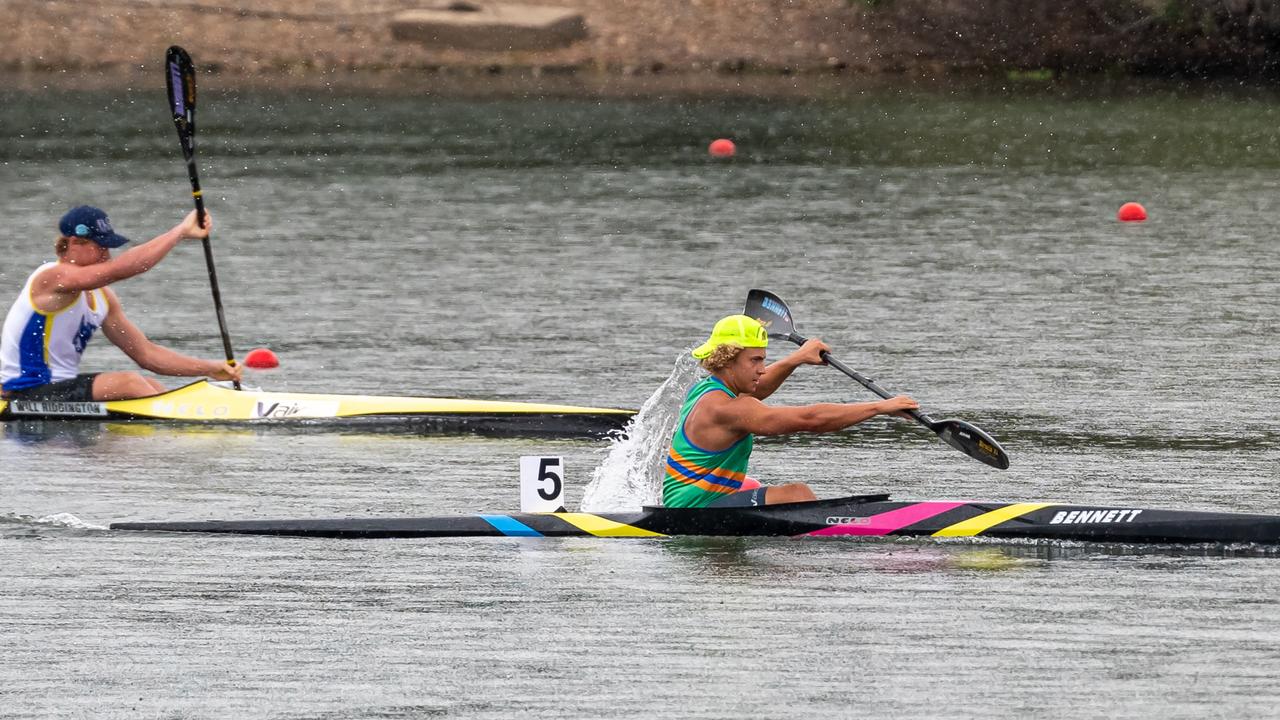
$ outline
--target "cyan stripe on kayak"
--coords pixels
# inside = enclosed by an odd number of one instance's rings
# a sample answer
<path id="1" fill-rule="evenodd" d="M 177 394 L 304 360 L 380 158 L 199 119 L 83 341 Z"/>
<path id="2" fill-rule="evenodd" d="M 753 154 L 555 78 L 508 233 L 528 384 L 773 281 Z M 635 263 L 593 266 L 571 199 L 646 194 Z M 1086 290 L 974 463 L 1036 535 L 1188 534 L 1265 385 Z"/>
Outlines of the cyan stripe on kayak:
<path id="1" fill-rule="evenodd" d="M 505 535 L 509 536 L 532 537 L 542 537 L 542 534 L 526 525 L 511 517 L 502 515 L 480 515 L 480 517 Z"/>

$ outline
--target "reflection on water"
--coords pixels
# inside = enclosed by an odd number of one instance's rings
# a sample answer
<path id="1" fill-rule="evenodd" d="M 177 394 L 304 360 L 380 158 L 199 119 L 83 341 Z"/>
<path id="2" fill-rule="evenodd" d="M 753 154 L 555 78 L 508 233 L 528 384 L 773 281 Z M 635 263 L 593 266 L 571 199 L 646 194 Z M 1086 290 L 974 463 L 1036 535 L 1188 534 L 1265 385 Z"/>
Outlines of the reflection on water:
<path id="1" fill-rule="evenodd" d="M 982 538 L 939 538 L 935 539 L 912 539 L 911 542 L 926 542 L 947 545 L 983 545 L 983 550 L 1015 558 L 1051 561 L 1074 561 L 1105 560 L 1120 557 L 1255 558 L 1280 557 L 1280 545 L 1204 543 L 1200 544 L 1140 544 L 1073 541 L 1025 540 Z"/>
<path id="2" fill-rule="evenodd" d="M 1280 546 L 1249 544 L 1202 544 L 1188 545 L 1104 543 L 1039 540 L 1001 540 L 986 538 L 900 538 L 776 539 L 721 537 L 672 537 L 653 541 L 666 553 L 687 562 L 690 571 L 734 574 L 744 571 L 775 568 L 780 564 L 803 566 L 814 563 L 824 566 L 837 559 L 849 572 L 864 571 L 901 573 L 973 571 L 980 572 L 1002 572 L 1036 566 L 1049 562 L 1110 561 L 1115 558 L 1280 558 Z"/>
<path id="3" fill-rule="evenodd" d="M 87 447 L 100 442 L 106 433 L 111 432 L 109 425 L 100 423 L 33 420 L 11 420 L 0 424 L 3 441 L 24 444 L 41 444 L 46 443 L 71 447 Z"/>
<path id="4" fill-rule="evenodd" d="M 660 491 L 660 481 L 633 472 L 638 467 L 657 467 L 655 459 L 665 453 L 675 415 L 671 411 L 695 370 L 682 362 L 679 382 L 665 381 L 645 404 L 636 422 L 640 433 L 631 433 L 628 440 L 613 441 L 610 457 L 595 471 L 584 497 L 592 502 L 583 511 L 622 512 L 658 502 L 652 493 Z M 2 437 L 21 443 L 62 442 L 85 445 L 93 444 L 108 436 L 149 436 L 159 434 L 207 435 L 325 434 L 364 437 L 422 435 L 423 431 L 404 423 L 303 423 L 283 424 L 147 422 L 98 422 L 78 420 L 12 420 L 0 422 Z M 1280 451 L 1280 432 L 1237 433 L 1225 431 L 1187 436 L 1126 433 L 1082 432 L 1077 429 L 1025 428 L 1002 432 L 1000 439 L 1045 448 L 1168 451 Z M 874 447 L 878 445 L 928 444 L 936 441 L 936 436 L 907 422 L 875 420 L 840 433 L 757 438 L 758 446 L 790 448 Z M 1027 418 L 1007 419 L 1014 426 L 1029 422 Z M 600 499 L 615 494 L 613 501 Z"/>
<path id="5" fill-rule="evenodd" d="M 0 423 L 4 440 L 22 444 L 45 444 L 89 447 L 113 438 L 190 437 L 204 436 L 218 438 L 247 437 L 270 433 L 309 432 L 308 427 L 228 425 L 215 426 L 207 423 L 153 422 L 143 421 L 133 422 L 125 421 L 101 422 L 78 420 L 13 420 Z"/>

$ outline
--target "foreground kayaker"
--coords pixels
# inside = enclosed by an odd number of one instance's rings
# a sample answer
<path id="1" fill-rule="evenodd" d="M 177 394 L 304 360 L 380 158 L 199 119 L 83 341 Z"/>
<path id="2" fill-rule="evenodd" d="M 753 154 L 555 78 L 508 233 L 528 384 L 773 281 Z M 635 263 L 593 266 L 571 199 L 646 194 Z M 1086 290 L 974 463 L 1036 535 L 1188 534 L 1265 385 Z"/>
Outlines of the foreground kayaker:
<path id="1" fill-rule="evenodd" d="M 193 212 L 170 230 L 113 258 L 110 251 L 129 241 L 115 232 L 104 210 L 82 205 L 67 212 L 59 221 L 60 235 L 54 243 L 58 261 L 43 264 L 32 273 L 8 313 L 0 337 L 0 390 L 5 398 L 77 402 L 125 399 L 165 392 L 165 387 L 155 380 L 130 371 L 78 374 L 83 351 L 96 330 L 101 328 L 108 339 L 144 369 L 167 376 L 206 376 L 221 380 L 240 380 L 242 369 L 225 361 L 203 360 L 184 355 L 154 343 L 126 317 L 116 293 L 109 287 L 112 283 L 141 274 L 156 265 L 182 240 L 208 237 L 213 222 L 206 212 L 203 228 Z"/>
<path id="2" fill-rule="evenodd" d="M 918 408 L 918 402 L 906 396 L 861 403 L 821 403 L 802 406 L 768 406 L 763 403 L 801 364 L 823 365 L 822 352 L 831 350 L 823 341 L 811 339 L 785 358 L 765 366 L 768 332 L 758 321 L 745 315 L 732 315 L 717 322 L 708 340 L 691 353 L 711 375 L 695 384 L 685 398 L 668 455 L 663 490 L 663 504 L 668 507 L 741 507 L 815 500 L 814 492 L 804 482 L 765 487 L 746 476 L 754 435 L 770 436 L 806 432 L 834 432 L 880 415 Z"/>

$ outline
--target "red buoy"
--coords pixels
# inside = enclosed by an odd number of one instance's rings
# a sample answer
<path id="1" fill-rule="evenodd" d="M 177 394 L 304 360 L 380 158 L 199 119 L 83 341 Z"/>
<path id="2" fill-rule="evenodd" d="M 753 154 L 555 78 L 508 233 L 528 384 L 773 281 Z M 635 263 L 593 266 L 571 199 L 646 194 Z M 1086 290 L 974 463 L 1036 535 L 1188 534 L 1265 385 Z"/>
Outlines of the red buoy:
<path id="1" fill-rule="evenodd" d="M 1122 222 L 1140 222 L 1147 220 L 1147 214 L 1145 208 L 1140 204 L 1136 202 L 1125 202 L 1119 209 L 1117 215 L 1117 219 Z"/>
<path id="2" fill-rule="evenodd" d="M 724 138 L 719 138 L 710 143 L 709 152 L 712 157 L 723 158 L 732 157 L 736 151 L 736 147 L 732 140 Z"/>
<path id="3" fill-rule="evenodd" d="M 244 363 L 247 367 L 257 369 L 271 369 L 279 366 L 279 360 L 275 353 L 268 349 L 264 348 L 258 348 L 249 352 L 245 357 Z"/>

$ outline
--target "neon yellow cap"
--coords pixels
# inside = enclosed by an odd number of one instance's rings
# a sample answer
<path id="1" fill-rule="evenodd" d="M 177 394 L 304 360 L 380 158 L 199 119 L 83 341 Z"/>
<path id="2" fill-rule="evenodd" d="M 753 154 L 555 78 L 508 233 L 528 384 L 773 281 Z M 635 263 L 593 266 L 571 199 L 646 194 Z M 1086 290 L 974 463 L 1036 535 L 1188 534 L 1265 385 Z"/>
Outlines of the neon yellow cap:
<path id="1" fill-rule="evenodd" d="M 707 358 L 721 345 L 733 343 L 745 348 L 763 348 L 768 346 L 768 333 L 760 322 L 746 315 L 732 315 L 722 319 L 716 323 L 708 340 L 692 351 L 692 356 L 699 359 Z"/>

